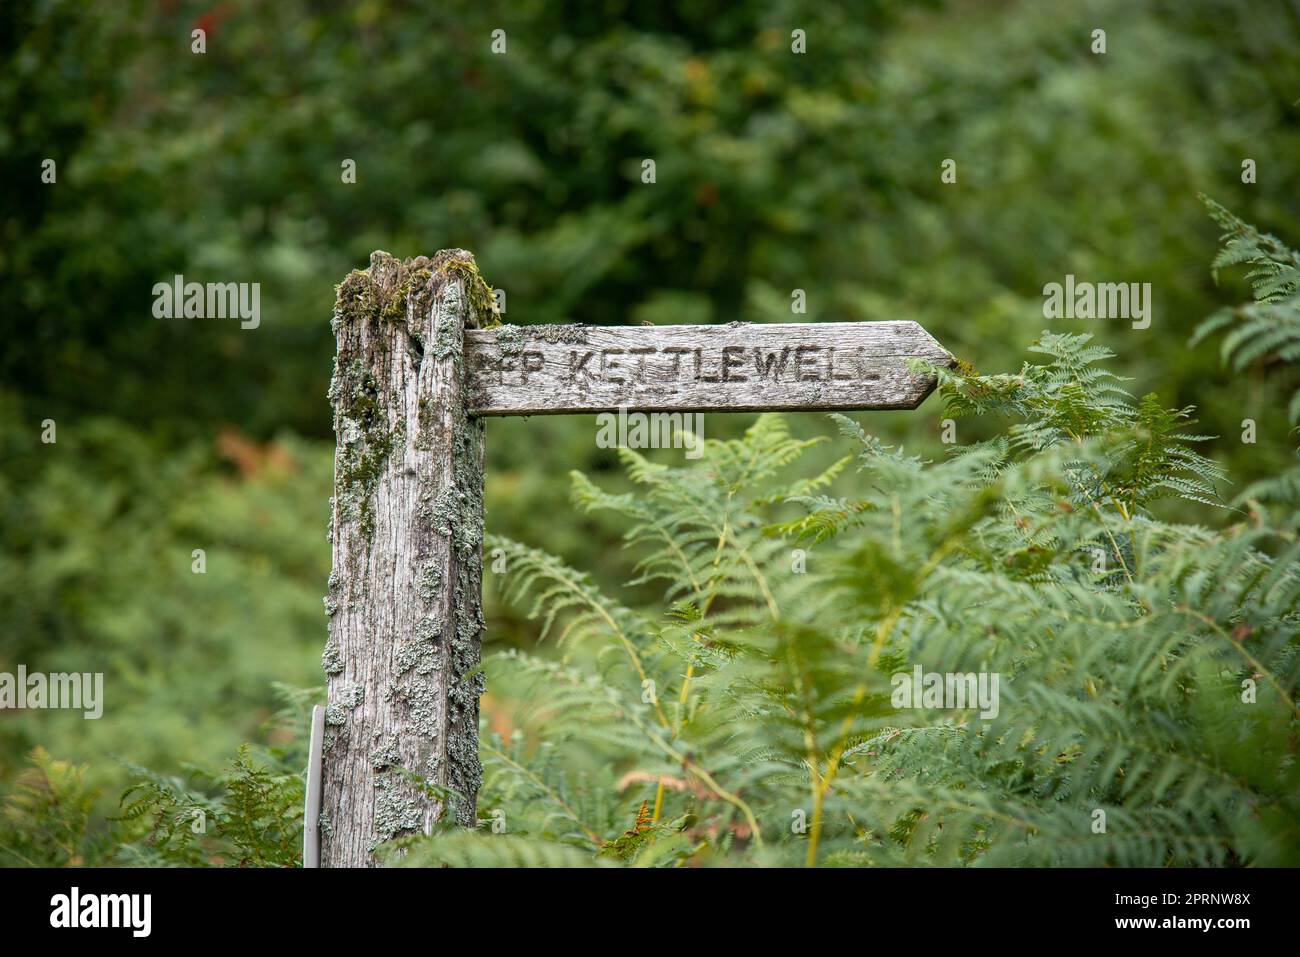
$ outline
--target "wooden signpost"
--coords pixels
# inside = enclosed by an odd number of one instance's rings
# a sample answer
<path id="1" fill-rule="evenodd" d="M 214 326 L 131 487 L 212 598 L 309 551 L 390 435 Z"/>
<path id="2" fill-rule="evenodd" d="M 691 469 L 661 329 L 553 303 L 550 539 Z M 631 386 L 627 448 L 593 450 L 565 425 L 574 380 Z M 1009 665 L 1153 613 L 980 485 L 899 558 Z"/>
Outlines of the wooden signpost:
<path id="1" fill-rule="evenodd" d="M 449 250 L 403 262 L 379 251 L 339 286 L 333 325 L 338 349 L 330 392 L 337 441 L 330 535 L 334 555 L 326 602 L 330 635 L 322 661 L 328 677 L 318 825 L 313 819 L 309 786 L 308 849 L 318 831 L 320 866 L 373 866 L 378 845 L 395 837 L 429 831 L 446 814 L 472 827 L 481 769 L 477 752 L 482 569 L 484 417 L 599 412 L 913 409 L 934 389 L 933 377 L 909 371 L 909 357 L 950 365 L 951 356 L 915 322 L 605 327 L 563 325 L 483 328 L 491 314 L 491 293 L 465 250 Z"/>

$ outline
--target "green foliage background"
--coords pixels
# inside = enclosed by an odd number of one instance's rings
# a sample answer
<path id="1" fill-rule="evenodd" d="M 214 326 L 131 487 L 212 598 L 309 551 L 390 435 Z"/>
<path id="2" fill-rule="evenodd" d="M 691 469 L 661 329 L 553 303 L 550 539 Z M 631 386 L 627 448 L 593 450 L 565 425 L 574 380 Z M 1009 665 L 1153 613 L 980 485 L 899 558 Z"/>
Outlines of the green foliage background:
<path id="1" fill-rule="evenodd" d="M 508 322 L 662 323 L 789 320 L 790 289 L 808 291 L 808 322 L 913 318 L 980 371 L 1013 371 L 1043 327 L 1041 287 L 1073 273 L 1082 279 L 1152 283 L 1156 313 L 1151 329 L 1080 319 L 1055 331 L 1090 334 L 1118 355 L 1109 366 L 1171 407 L 1197 406 L 1199 451 L 1224 467 L 1238 489 L 1275 476 L 1294 461 L 1286 406 L 1296 373 L 1266 353 L 1221 363 L 1218 334 L 1188 344 L 1199 321 L 1250 296 L 1238 269 L 1216 285 L 1207 266 L 1219 233 L 1196 196 L 1200 191 L 1295 244 L 1300 175 L 1300 9 L 1295 2 L 855 3 L 640 4 L 635 2 L 468 4 L 69 3 L 17 0 L 0 10 L 0 303 L 0 669 L 106 671 L 106 718 L 96 722 L 57 712 L 0 715 L 0 792 L 22 796 L 25 755 L 43 745 L 50 777 L 81 775 L 93 832 L 137 775 L 115 757 L 170 776 L 205 767 L 204 793 L 166 798 L 181 809 L 220 792 L 214 773 L 249 739 L 291 782 L 295 743 L 274 684 L 319 685 L 332 440 L 325 390 L 330 369 L 332 285 L 379 247 L 402 257 L 458 246 L 473 250 L 487 279 L 508 294 Z M 548 551 L 612 589 L 634 575 L 618 517 L 572 509 L 568 472 L 576 467 L 616 493 L 633 488 L 612 453 L 594 447 L 592 419 L 578 417 L 489 424 L 488 531 Z M 151 287 L 179 272 L 191 279 L 261 282 L 263 325 L 153 319 Z M 870 433 L 939 461 L 941 404 L 933 399 L 919 411 L 858 417 Z M 489 648 L 557 656 L 522 612 L 489 589 Z M 1221 513 L 1178 498 L 1151 507 L 1161 520 L 1223 524 Z M 963 444 L 995 438 L 1001 426 L 979 417 L 958 422 Z M 754 417 L 708 417 L 711 437 L 738 437 Z M 518 693 L 503 673 L 485 711 L 504 715 Z M 847 452 L 831 442 L 806 452 L 815 472 Z M 662 590 L 644 582 L 622 595 L 629 607 L 658 601 Z M 832 434 L 825 419 L 792 416 L 793 435 Z M 807 31 L 808 54 L 788 52 L 793 27 Z M 194 26 L 208 30 L 208 53 L 189 52 Z M 58 161 L 58 185 L 39 183 L 45 157 Z M 959 183 L 942 186 L 938 167 L 956 158 Z M 494 28 L 507 30 L 508 54 L 488 52 Z M 1258 422 L 1258 444 L 1239 442 L 1243 418 Z M 1258 184 L 1239 182 L 1245 157 L 1259 163 Z M 657 184 L 639 183 L 644 157 L 657 160 Z M 207 574 L 190 574 L 193 548 L 207 550 Z M 1095 27 L 1107 29 L 1107 54 L 1088 51 Z M 42 420 L 58 422 L 58 444 L 39 442 Z M 833 485 L 835 495 L 860 491 L 847 471 Z M 357 161 L 357 183 L 339 181 L 344 158 Z M 223 860 L 246 859 L 234 838 Z"/>

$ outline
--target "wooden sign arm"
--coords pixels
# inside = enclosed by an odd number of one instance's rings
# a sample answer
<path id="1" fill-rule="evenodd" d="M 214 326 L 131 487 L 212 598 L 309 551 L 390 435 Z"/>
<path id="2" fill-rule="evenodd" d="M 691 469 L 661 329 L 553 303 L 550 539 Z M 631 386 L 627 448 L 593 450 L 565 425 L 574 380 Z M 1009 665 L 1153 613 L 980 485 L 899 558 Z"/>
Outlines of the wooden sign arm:
<path id="1" fill-rule="evenodd" d="M 728 411 L 914 409 L 934 388 L 934 378 L 912 373 L 907 359 L 916 358 L 950 366 L 954 359 L 918 324 L 909 320 L 867 323 L 767 324 L 734 323 L 722 326 L 592 327 L 569 325 L 509 326 L 468 331 L 465 345 L 471 412 L 485 416 L 551 414 L 615 411 L 620 407 L 639 411 Z"/>

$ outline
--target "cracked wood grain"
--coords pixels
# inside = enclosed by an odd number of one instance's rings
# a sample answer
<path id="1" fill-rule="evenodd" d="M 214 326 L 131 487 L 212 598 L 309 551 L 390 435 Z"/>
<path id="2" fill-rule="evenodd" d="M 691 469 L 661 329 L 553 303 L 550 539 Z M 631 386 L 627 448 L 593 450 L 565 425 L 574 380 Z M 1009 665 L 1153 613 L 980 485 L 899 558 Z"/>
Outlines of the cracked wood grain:
<path id="1" fill-rule="evenodd" d="M 333 325 L 338 349 L 331 391 L 337 441 L 331 529 L 333 564 L 326 604 L 331 623 L 323 663 L 328 676 L 320 837 L 322 866 L 373 866 L 376 846 L 395 837 L 429 832 L 445 811 L 452 791 L 457 822 L 472 826 L 481 771 L 477 747 L 481 613 L 481 547 L 483 528 L 483 423 L 466 412 L 462 348 L 465 327 L 481 320 L 473 299 L 473 258 L 461 249 L 401 262 L 383 253 L 373 254 L 369 269 L 351 274 L 340 286 Z"/>

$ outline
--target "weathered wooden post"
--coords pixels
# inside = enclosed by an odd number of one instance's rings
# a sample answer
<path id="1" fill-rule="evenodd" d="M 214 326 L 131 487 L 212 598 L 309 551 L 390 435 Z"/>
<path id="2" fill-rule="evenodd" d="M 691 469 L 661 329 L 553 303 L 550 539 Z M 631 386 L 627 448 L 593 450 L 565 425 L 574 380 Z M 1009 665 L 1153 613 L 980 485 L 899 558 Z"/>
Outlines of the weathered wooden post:
<path id="1" fill-rule="evenodd" d="M 326 601 L 331 633 L 322 662 L 328 677 L 320 823 L 320 859 L 323 866 L 371 866 L 376 845 L 399 835 L 428 832 L 452 802 L 457 823 L 472 826 L 481 771 L 477 749 L 483 527 L 483 417 L 613 411 L 706 411 L 912 409 L 934 389 L 933 377 L 913 373 L 906 363 L 911 356 L 951 365 L 951 356 L 915 322 L 649 327 L 485 326 L 492 295 L 463 249 L 401 262 L 380 251 L 339 286 L 334 322 L 338 351 L 331 392 L 337 441 L 331 533 L 333 564 Z"/>
<path id="2" fill-rule="evenodd" d="M 333 562 L 326 601 L 331 634 L 322 660 L 328 679 L 321 818 L 321 860 L 324 867 L 373 865 L 376 845 L 395 836 L 428 831 L 443 812 L 444 799 L 421 782 L 461 795 L 453 811 L 460 824 L 472 825 L 480 773 L 477 742 L 481 613 L 481 545 L 483 529 L 483 423 L 468 414 L 463 353 L 466 328 L 479 325 L 489 305 L 471 255 L 463 250 L 400 262 L 382 251 L 372 254 L 369 270 L 351 273 L 338 288 L 333 326 L 337 342 L 336 366 L 330 390 L 337 442 L 331 531 Z"/>

